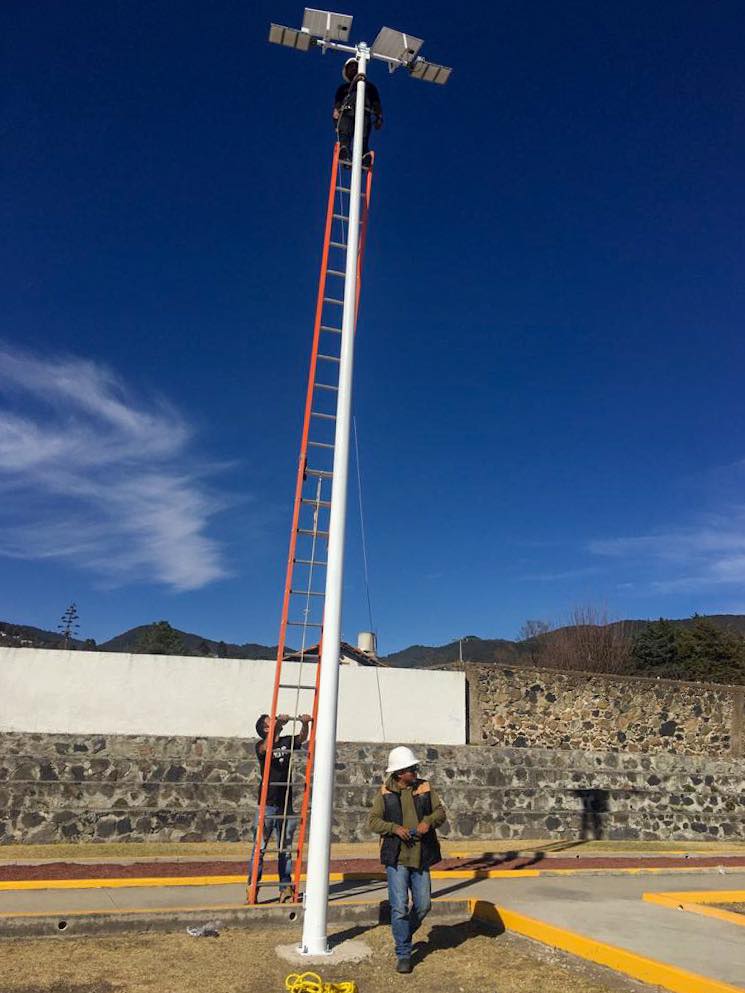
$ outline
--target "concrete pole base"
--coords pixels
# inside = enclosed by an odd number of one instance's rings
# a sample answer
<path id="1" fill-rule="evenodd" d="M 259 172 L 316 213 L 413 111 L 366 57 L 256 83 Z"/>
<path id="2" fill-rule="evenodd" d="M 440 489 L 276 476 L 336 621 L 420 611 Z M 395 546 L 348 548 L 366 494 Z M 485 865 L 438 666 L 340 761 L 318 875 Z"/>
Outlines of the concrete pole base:
<path id="1" fill-rule="evenodd" d="M 348 940 L 332 946 L 328 952 L 319 954 L 305 954 L 297 944 L 279 945 L 275 949 L 278 957 L 305 970 L 312 965 L 331 965 L 360 962 L 372 957 L 372 948 L 363 941 L 355 940 Z"/>

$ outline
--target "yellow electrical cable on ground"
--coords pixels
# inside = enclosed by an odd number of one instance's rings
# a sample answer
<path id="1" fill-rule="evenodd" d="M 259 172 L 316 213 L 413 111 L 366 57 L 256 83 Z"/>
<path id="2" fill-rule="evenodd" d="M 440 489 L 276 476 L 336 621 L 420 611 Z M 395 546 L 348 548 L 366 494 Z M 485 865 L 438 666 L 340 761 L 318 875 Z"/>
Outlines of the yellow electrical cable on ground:
<path id="1" fill-rule="evenodd" d="M 343 981 L 339 983 L 324 982 L 319 975 L 311 972 L 306 972 L 302 974 L 291 974 L 286 977 L 285 984 L 286 990 L 290 993 L 358 993 L 358 987 L 354 981 Z"/>

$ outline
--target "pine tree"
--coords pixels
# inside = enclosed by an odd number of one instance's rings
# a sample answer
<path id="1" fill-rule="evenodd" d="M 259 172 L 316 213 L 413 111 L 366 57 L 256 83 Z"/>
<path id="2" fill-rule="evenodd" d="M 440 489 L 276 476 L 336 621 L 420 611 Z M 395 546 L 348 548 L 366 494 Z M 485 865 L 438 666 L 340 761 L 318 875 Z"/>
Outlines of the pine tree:
<path id="1" fill-rule="evenodd" d="M 642 631 L 635 637 L 632 649 L 632 654 L 638 669 L 644 671 L 664 667 L 669 670 L 678 662 L 678 648 L 675 630 L 673 626 L 668 620 L 661 618 L 657 621 L 648 623 Z"/>
<path id="2" fill-rule="evenodd" d="M 711 620 L 694 614 L 693 624 L 683 630 L 679 636 L 678 647 L 681 677 L 686 679 L 734 683 L 745 682 L 745 640 L 731 631 L 720 629 Z"/>
<path id="3" fill-rule="evenodd" d="M 145 654 L 186 655 L 186 650 L 181 636 L 165 619 L 150 625 L 140 637 L 137 647 L 137 652 Z"/>

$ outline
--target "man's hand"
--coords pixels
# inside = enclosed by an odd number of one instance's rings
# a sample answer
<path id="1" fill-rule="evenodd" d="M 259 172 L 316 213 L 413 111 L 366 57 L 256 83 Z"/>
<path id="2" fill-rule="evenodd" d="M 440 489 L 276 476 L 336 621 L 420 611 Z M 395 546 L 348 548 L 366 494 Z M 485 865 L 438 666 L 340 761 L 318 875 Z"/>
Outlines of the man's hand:
<path id="1" fill-rule="evenodd" d="M 396 825 L 393 830 L 393 833 L 403 841 L 408 844 L 411 844 L 411 838 L 408 830 L 402 826 Z"/>
<path id="2" fill-rule="evenodd" d="M 309 714 L 301 714 L 298 718 L 302 723 L 306 725 L 312 722 L 312 716 Z"/>
<path id="3" fill-rule="evenodd" d="M 279 714 L 276 718 L 276 722 L 280 725 L 284 725 L 288 723 L 291 719 L 289 715 L 285 714 Z"/>
<path id="4" fill-rule="evenodd" d="M 338 108 L 334 108 L 332 114 L 332 116 L 334 120 L 338 120 L 340 116 L 340 112 Z"/>
<path id="5" fill-rule="evenodd" d="M 418 834 L 423 835 L 427 833 L 430 829 L 430 825 L 425 821 L 421 821 L 417 826 L 417 830 Z"/>

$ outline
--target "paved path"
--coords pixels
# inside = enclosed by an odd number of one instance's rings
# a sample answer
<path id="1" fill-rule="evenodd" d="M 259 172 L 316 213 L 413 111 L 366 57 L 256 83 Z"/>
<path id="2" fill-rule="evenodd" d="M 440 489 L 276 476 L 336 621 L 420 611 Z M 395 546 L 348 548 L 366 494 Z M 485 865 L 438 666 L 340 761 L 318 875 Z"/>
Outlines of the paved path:
<path id="1" fill-rule="evenodd" d="M 745 869 L 732 868 L 724 874 L 663 870 L 654 875 L 582 874 L 532 876 L 516 874 L 496 879 L 438 879 L 434 881 L 435 897 L 449 899 L 478 899 L 574 933 L 745 990 L 745 927 L 643 902 L 642 893 L 689 890 L 745 890 Z M 140 911 L 172 912 L 203 909 L 208 913 L 245 907 L 244 884 L 135 886 L 125 878 L 115 884 L 76 889 L 70 881 L 59 881 L 54 889 L 0 889 L 0 914 L 17 920 L 23 915 L 113 914 Z M 380 901 L 387 895 L 383 881 L 333 883 L 330 898 L 339 902 Z M 277 893 L 267 886 L 262 892 L 268 899 Z"/>
<path id="2" fill-rule="evenodd" d="M 582 876 L 487 880 L 468 883 L 456 892 L 453 886 L 437 886 L 438 895 L 476 897 L 604 943 L 745 989 L 745 927 L 643 902 L 641 894 L 648 892 L 745 889 L 745 873 L 741 873 L 715 874 L 669 874 L 653 876 Z"/>

